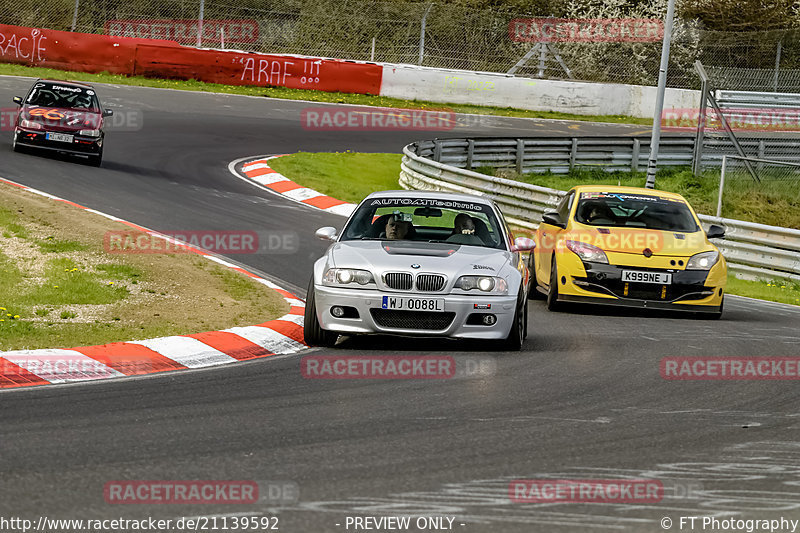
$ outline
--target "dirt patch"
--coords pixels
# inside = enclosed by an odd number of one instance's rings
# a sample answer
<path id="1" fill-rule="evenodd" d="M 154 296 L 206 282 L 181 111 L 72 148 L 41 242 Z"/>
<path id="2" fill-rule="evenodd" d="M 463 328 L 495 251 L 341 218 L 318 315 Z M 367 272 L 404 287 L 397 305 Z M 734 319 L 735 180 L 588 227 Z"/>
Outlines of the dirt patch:
<path id="1" fill-rule="evenodd" d="M 20 318 L 0 324 L 0 349 L 58 348 L 199 332 L 262 323 L 285 314 L 290 307 L 276 292 L 249 278 L 194 254 L 130 254 L 108 253 L 104 248 L 104 237 L 108 231 L 130 231 L 130 227 L 75 207 L 32 194 L 6 184 L 0 184 L 0 206 L 16 215 L 17 223 L 25 228 L 27 235 L 19 235 L 0 227 L 0 250 L 22 274 L 22 281 L 14 287 L 13 294 L 2 295 L 0 306 L 13 307 Z M 93 275 L 97 282 L 128 291 L 123 298 L 109 304 L 77 304 L 34 301 L 24 296 L 27 290 L 47 282 L 47 273 L 54 259 L 64 259 L 74 263 L 76 269 Z M 83 250 L 46 251 L 36 243 L 48 241 L 75 241 L 82 245 Z"/>

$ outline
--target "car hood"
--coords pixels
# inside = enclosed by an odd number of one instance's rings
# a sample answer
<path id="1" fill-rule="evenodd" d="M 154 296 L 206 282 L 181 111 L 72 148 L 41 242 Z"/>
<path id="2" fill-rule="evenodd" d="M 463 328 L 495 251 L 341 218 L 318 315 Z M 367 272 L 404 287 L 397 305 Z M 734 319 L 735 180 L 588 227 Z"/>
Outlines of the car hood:
<path id="1" fill-rule="evenodd" d="M 53 131 L 76 132 L 83 129 L 101 129 L 103 124 L 102 114 L 98 111 L 59 108 L 25 105 L 20 112 L 20 118 L 41 123 L 48 131 Z"/>
<path id="2" fill-rule="evenodd" d="M 452 282 L 458 276 L 469 274 L 506 277 L 513 254 L 507 251 L 489 248 L 441 243 L 429 243 L 409 241 L 345 241 L 336 243 L 329 248 L 327 256 L 327 267 L 368 269 L 376 274 L 391 271 L 440 273 L 449 277 Z"/>
<path id="3" fill-rule="evenodd" d="M 692 233 L 685 233 L 635 228 L 585 228 L 572 231 L 565 235 L 567 239 L 575 240 L 596 246 L 608 252 L 641 254 L 648 247 L 654 255 L 671 256 L 683 256 L 687 257 L 700 252 L 715 249 L 708 241 L 703 231 L 699 231 Z"/>

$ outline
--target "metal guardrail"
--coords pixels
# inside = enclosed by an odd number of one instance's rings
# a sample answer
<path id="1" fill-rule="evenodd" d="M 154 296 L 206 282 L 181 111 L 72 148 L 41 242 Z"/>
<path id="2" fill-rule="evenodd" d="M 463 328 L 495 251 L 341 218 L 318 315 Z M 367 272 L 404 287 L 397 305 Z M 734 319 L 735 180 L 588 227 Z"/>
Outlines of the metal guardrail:
<path id="1" fill-rule="evenodd" d="M 794 93 L 760 92 L 750 91 L 718 90 L 714 93 L 721 108 L 756 109 L 795 109 L 800 108 L 800 94 Z"/>
<path id="2" fill-rule="evenodd" d="M 542 213 L 553 209 L 565 192 L 483 174 L 459 166 L 455 163 L 476 167 L 476 154 L 480 154 L 480 161 L 507 162 L 508 139 L 487 140 L 467 139 L 456 141 L 469 143 L 473 158 L 461 160 L 452 153 L 446 155 L 449 148 L 461 145 L 452 141 L 423 141 L 405 146 L 401 166 L 400 185 L 407 189 L 434 190 L 475 194 L 490 198 L 498 204 L 509 222 L 530 229 L 537 229 Z M 699 215 L 706 229 L 711 223 L 725 227 L 726 237 L 716 243 L 728 262 L 731 271 L 753 278 L 790 280 L 800 282 L 800 230 L 777 227 L 729 219 Z M 437 150 L 442 162 L 431 159 Z M 512 141 L 523 146 L 529 139 Z"/>
<path id="3" fill-rule="evenodd" d="M 432 160 L 461 168 L 474 169 L 486 166 L 512 169 L 519 173 L 546 172 L 564 174 L 575 168 L 597 168 L 609 171 L 623 171 L 644 172 L 647 167 L 650 149 L 650 137 L 586 137 L 550 138 L 490 139 L 440 139 L 415 143 L 417 154 Z M 750 157 L 764 158 L 772 154 L 781 154 L 780 159 L 787 162 L 800 162 L 800 140 L 780 138 L 751 138 L 738 141 L 745 152 Z M 687 136 L 661 136 L 658 163 L 659 167 L 688 167 L 692 165 L 694 153 L 694 138 Z M 726 138 L 705 136 L 702 157 L 702 167 L 721 167 L 723 155 L 737 155 L 734 145 Z"/>
<path id="4" fill-rule="evenodd" d="M 442 163 L 470 169 L 485 166 L 515 169 L 518 173 L 539 172 L 566 173 L 577 167 L 596 167 L 611 171 L 643 171 L 647 168 L 650 149 L 650 137 L 583 137 L 561 138 L 548 137 L 544 138 L 498 139 L 446 139 L 418 142 L 417 154 Z M 694 139 L 686 136 L 664 136 L 660 142 L 659 166 L 691 166 Z"/>

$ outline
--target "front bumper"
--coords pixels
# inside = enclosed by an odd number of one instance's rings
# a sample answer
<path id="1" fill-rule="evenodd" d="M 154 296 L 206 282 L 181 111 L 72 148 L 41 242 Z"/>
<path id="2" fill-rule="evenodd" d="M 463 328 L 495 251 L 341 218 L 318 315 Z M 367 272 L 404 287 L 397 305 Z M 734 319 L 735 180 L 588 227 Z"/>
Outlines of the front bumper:
<path id="1" fill-rule="evenodd" d="M 517 299 L 516 295 L 463 295 L 428 293 L 412 293 L 386 292 L 369 289 L 351 289 L 314 285 L 317 316 L 322 328 L 344 334 L 390 334 L 397 335 L 475 339 L 503 339 L 507 337 L 512 326 Z M 406 311 L 391 311 L 387 313 L 380 307 L 384 296 L 432 299 L 444 299 L 444 312 Z M 348 317 L 336 318 L 331 313 L 332 306 L 341 306 L 355 310 L 357 317 L 348 309 Z M 478 324 L 475 315 L 492 314 L 497 318 L 493 325 Z"/>
<path id="2" fill-rule="evenodd" d="M 726 280 L 724 264 L 717 264 L 710 271 L 696 270 L 671 270 L 593 263 L 581 263 L 578 269 L 559 269 L 559 300 L 565 301 L 616 305 L 620 306 L 693 311 L 697 311 L 699 307 L 704 308 L 719 307 L 722 301 Z M 648 271 L 672 274 L 672 283 L 666 284 L 622 282 L 622 270 Z"/>
<path id="3" fill-rule="evenodd" d="M 72 143 L 48 140 L 46 137 L 47 131 L 41 130 L 29 130 L 21 128 L 17 128 L 15 132 L 17 144 L 21 146 L 69 153 L 73 154 L 92 155 L 96 155 L 100 153 L 103 142 L 103 136 L 97 137 L 90 137 L 69 133 L 74 138 Z"/>

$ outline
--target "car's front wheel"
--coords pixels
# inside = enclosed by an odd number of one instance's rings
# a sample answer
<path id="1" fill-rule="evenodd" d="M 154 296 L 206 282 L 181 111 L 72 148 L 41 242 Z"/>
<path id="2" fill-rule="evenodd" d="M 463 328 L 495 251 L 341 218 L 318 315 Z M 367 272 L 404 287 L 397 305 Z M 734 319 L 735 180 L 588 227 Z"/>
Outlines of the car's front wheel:
<path id="1" fill-rule="evenodd" d="M 719 306 L 716 310 L 709 312 L 701 312 L 696 314 L 697 318 L 711 320 L 717 320 L 721 318 L 723 312 L 724 304 L 724 295 Z"/>
<path id="2" fill-rule="evenodd" d="M 529 278 L 528 295 L 528 299 L 536 300 L 540 300 L 544 298 L 544 296 L 538 289 L 538 283 L 536 275 L 536 267 L 535 260 L 534 256 L 535 250 L 531 252 L 529 263 Z"/>
<path id="3" fill-rule="evenodd" d="M 549 311 L 557 311 L 561 308 L 561 304 L 558 300 L 558 276 L 556 258 L 552 257 L 551 266 L 550 284 L 547 295 L 547 306 Z"/>
<path id="4" fill-rule="evenodd" d="M 103 152 L 102 147 L 97 155 L 89 155 L 88 158 L 88 162 L 91 166 L 100 167 L 102 162 Z"/>
<path id="5" fill-rule="evenodd" d="M 524 295 L 523 287 L 520 285 L 518 298 L 512 325 L 508 335 L 501 343 L 502 349 L 509 351 L 518 351 L 521 349 L 523 342 L 527 335 L 527 300 Z"/>
<path id="6" fill-rule="evenodd" d="M 313 275 L 308 288 L 304 318 L 304 339 L 306 344 L 310 346 L 330 347 L 334 345 L 338 338 L 338 334 L 324 329 L 320 325 L 317 315 L 315 300 L 315 293 Z"/>
<path id="7" fill-rule="evenodd" d="M 15 132 L 12 137 L 12 150 L 15 152 L 22 153 L 23 151 L 23 147 L 17 142 L 17 138 L 18 134 L 19 133 Z"/>

